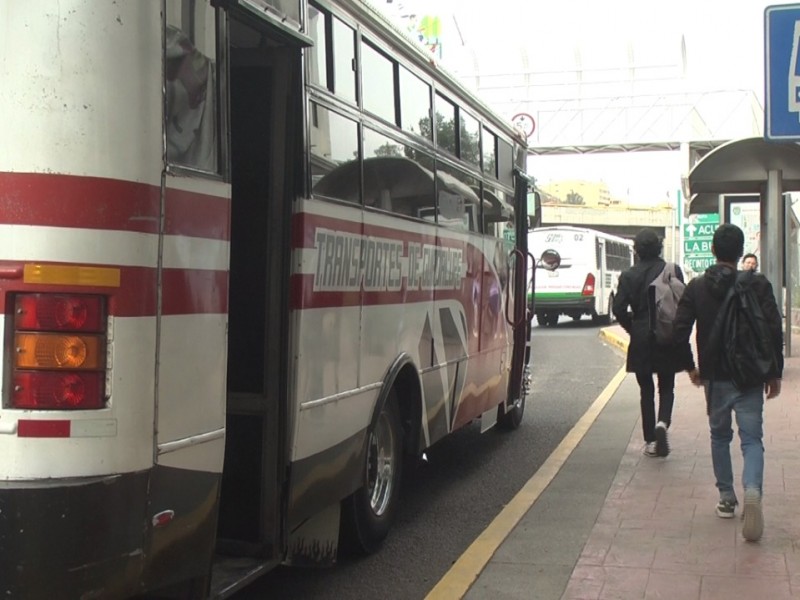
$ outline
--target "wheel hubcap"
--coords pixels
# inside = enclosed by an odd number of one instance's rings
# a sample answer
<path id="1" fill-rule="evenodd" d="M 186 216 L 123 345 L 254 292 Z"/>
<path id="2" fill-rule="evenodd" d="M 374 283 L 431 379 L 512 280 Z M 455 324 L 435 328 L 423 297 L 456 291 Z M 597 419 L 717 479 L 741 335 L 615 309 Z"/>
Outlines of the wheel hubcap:
<path id="1" fill-rule="evenodd" d="M 383 515 L 387 508 L 393 491 L 395 470 L 397 458 L 394 454 L 394 434 L 390 425 L 388 415 L 382 413 L 374 430 L 370 437 L 367 460 L 367 477 L 371 508 L 375 515 L 379 516 Z"/>

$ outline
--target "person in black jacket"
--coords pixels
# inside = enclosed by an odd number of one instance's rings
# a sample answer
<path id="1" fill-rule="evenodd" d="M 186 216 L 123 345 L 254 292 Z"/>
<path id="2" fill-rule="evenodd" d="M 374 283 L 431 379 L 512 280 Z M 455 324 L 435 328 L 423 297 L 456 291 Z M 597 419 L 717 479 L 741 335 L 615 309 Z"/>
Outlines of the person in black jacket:
<path id="1" fill-rule="evenodd" d="M 671 423 L 674 400 L 674 381 L 676 372 L 694 369 L 694 362 L 688 341 L 675 345 L 662 346 L 655 342 L 647 299 L 647 287 L 662 271 L 667 263 L 660 257 L 663 244 L 653 229 L 644 229 L 635 236 L 634 249 L 639 259 L 635 265 L 620 275 L 617 293 L 614 298 L 613 313 L 619 323 L 629 335 L 626 370 L 635 374 L 640 390 L 640 403 L 645 455 L 666 457 L 669 453 L 667 431 Z M 659 397 L 658 418 L 656 422 L 654 372 L 657 376 Z M 683 282 L 683 274 L 676 264 L 675 271 L 678 278 Z"/>
<path id="2" fill-rule="evenodd" d="M 758 298 L 758 302 L 768 326 L 777 362 L 774 368 L 763 383 L 738 390 L 713 349 L 720 344 L 710 339 L 717 315 L 729 289 L 737 279 L 737 262 L 743 251 L 744 237 L 742 230 L 731 224 L 723 224 L 714 233 L 712 248 L 717 262 L 688 284 L 680 301 L 674 322 L 674 339 L 678 342 L 689 340 L 695 320 L 699 370 L 691 371 L 690 376 L 696 385 L 704 384 L 709 418 L 712 462 L 720 499 L 716 507 L 716 514 L 723 518 L 732 518 L 738 503 L 734 487 L 730 448 L 733 436 L 731 412 L 735 412 L 743 457 L 744 517 L 742 534 L 747 541 L 759 540 L 763 531 L 763 517 L 761 506 L 764 461 L 763 434 L 763 414 L 764 392 L 769 400 L 780 393 L 783 364 L 781 318 L 771 284 L 763 275 L 754 273 L 746 279 Z"/>

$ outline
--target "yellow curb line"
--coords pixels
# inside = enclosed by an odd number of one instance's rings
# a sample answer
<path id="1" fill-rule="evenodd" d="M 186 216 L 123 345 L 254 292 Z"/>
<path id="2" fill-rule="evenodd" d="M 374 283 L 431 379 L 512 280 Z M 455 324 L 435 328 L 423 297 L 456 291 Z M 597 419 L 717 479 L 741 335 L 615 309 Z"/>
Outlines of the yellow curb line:
<path id="1" fill-rule="evenodd" d="M 629 342 L 627 337 L 622 337 L 618 336 L 609 329 L 601 329 L 599 332 L 599 336 L 612 345 L 616 346 L 624 352 L 627 352 Z"/>
<path id="2" fill-rule="evenodd" d="M 524 486 L 457 560 L 450 569 L 427 595 L 425 600 L 451 600 L 463 598 L 499 547 L 553 479 L 621 384 L 626 375 L 624 366 L 613 378 L 535 474 L 528 480 Z"/>

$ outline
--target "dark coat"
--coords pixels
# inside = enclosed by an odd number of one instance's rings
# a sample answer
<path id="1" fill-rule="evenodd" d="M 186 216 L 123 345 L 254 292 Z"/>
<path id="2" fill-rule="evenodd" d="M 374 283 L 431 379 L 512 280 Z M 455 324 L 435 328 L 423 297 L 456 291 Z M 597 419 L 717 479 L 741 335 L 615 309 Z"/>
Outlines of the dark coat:
<path id="1" fill-rule="evenodd" d="M 629 344 L 625 369 L 629 372 L 649 373 L 690 370 L 694 368 L 694 362 L 688 339 L 679 344 L 663 346 L 656 343 L 652 331 L 646 293 L 649 285 L 662 271 L 666 263 L 659 257 L 641 260 L 620 275 L 618 288 L 613 305 L 613 313 L 619 323 L 629 334 Z M 681 269 L 676 265 L 676 275 L 683 282 L 683 276 Z"/>
<path id="2" fill-rule="evenodd" d="M 690 339 L 693 326 L 696 320 L 696 342 L 700 375 L 702 379 L 728 380 L 731 376 L 716 364 L 716 357 L 706 356 L 709 337 L 722 303 L 730 287 L 735 281 L 737 272 L 735 268 L 726 264 L 717 263 L 708 268 L 703 275 L 692 280 L 688 285 L 679 303 L 674 325 L 674 335 L 676 342 Z M 772 341 L 778 360 L 779 372 L 775 373 L 776 379 L 781 377 L 783 365 L 783 353 L 782 318 L 776 302 L 771 283 L 762 274 L 753 274 L 750 284 L 758 299 L 764 316 L 769 326 Z"/>

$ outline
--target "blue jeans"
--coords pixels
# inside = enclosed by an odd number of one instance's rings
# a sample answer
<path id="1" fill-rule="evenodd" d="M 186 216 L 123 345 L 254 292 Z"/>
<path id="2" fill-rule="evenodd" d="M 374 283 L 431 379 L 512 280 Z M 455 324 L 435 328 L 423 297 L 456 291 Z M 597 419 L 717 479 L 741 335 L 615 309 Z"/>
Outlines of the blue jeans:
<path id="1" fill-rule="evenodd" d="M 729 381 L 705 382 L 706 397 L 708 401 L 712 459 L 716 483 L 722 500 L 736 501 L 730 450 L 730 444 L 733 438 L 732 421 L 732 412 L 735 413 L 743 458 L 743 467 L 742 482 L 745 489 L 753 488 L 762 491 L 764 462 L 763 433 L 763 419 L 764 389 L 762 385 L 739 390 Z"/>

